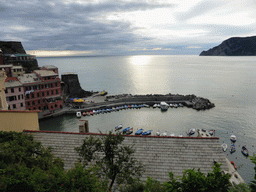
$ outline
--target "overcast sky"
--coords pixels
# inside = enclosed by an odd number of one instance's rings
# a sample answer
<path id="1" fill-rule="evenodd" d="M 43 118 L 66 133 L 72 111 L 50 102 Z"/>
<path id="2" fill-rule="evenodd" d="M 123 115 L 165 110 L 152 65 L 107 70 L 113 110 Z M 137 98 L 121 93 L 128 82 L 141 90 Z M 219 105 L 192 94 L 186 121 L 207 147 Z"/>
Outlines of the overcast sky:
<path id="1" fill-rule="evenodd" d="M 26 51 L 37 56 L 58 54 L 63 55 L 75 54 L 80 55 L 123 55 L 146 54 L 180 54 L 189 55 L 194 54 L 198 55 L 202 51 L 218 45 L 227 38 L 234 37 L 254 36 L 256 28 L 256 0 L 133 0 L 40 0 L 0 0 L 0 40 L 5 41 L 21 41 Z"/>

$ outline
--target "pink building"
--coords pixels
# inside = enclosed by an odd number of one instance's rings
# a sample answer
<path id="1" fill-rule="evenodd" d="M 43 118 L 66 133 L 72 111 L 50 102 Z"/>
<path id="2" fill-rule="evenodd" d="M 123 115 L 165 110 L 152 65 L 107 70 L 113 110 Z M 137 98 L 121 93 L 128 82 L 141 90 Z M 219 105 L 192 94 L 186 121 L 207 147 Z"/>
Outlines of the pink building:
<path id="1" fill-rule="evenodd" d="M 16 77 L 7 77 L 5 80 L 5 85 L 6 89 L 5 90 L 6 100 L 8 105 L 8 109 L 11 110 L 25 110 L 26 108 L 25 103 L 24 90 L 23 86 Z"/>

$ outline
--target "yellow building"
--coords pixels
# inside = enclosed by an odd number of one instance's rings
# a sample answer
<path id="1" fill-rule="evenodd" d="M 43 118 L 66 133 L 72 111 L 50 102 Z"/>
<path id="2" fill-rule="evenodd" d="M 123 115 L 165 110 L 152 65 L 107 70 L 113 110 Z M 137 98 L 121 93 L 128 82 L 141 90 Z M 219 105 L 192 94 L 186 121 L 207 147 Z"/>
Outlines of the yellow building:
<path id="1" fill-rule="evenodd" d="M 8 106 L 6 101 L 5 90 L 5 82 L 6 76 L 4 71 L 0 71 L 0 123 L 0 131 L 12 131 L 21 132 L 24 130 L 39 130 L 38 113 L 39 111 L 19 110 L 8 110 Z"/>

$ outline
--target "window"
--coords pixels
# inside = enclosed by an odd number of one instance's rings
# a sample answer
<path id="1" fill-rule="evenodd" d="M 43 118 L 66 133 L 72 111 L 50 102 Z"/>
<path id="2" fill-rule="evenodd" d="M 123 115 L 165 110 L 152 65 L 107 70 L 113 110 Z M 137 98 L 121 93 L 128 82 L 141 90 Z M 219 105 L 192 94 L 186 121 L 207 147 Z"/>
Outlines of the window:
<path id="1" fill-rule="evenodd" d="M 21 99 L 24 99 L 23 94 L 21 95 Z"/>
<path id="2" fill-rule="evenodd" d="M 41 86 L 37 85 L 37 89 L 40 89 L 40 87 Z"/>
<path id="3" fill-rule="evenodd" d="M 19 86 L 19 92 L 21 92 L 21 88 Z"/>
<path id="4" fill-rule="evenodd" d="M 34 98 L 34 93 L 32 93 L 31 96 L 31 98 Z"/>
<path id="5" fill-rule="evenodd" d="M 8 93 L 8 89 L 6 87 L 5 91 L 6 95 Z"/>
<path id="6" fill-rule="evenodd" d="M 41 85 L 41 89 L 45 88 L 44 87 L 44 85 Z"/>
<path id="7" fill-rule="evenodd" d="M 14 93 L 14 88 L 11 88 L 11 93 Z"/>
<path id="8" fill-rule="evenodd" d="M 47 96 L 49 96 L 49 91 L 47 91 Z"/>
<path id="9" fill-rule="evenodd" d="M 41 103 L 39 99 L 38 102 L 39 105 Z"/>
<path id="10" fill-rule="evenodd" d="M 32 105 L 35 105 L 35 101 L 32 101 Z"/>
<path id="11" fill-rule="evenodd" d="M 29 95 L 26 95 L 26 98 L 29 99 Z"/>
<path id="12" fill-rule="evenodd" d="M 58 85 L 58 83 L 55 83 L 56 88 Z"/>
<path id="13" fill-rule="evenodd" d="M 16 109 L 16 104 L 13 104 L 13 109 Z"/>
<path id="14" fill-rule="evenodd" d="M 30 102 L 27 102 L 27 106 L 30 106 Z"/>
<path id="15" fill-rule="evenodd" d="M 58 94 L 58 90 L 56 90 L 56 94 Z"/>
<path id="16" fill-rule="evenodd" d="M 17 100 L 16 96 L 9 96 L 11 97 L 6 97 L 6 101 L 16 101 Z"/>
<path id="17" fill-rule="evenodd" d="M 46 83 L 45 88 L 49 88 L 49 85 L 47 84 Z"/>
<path id="18" fill-rule="evenodd" d="M 53 84 L 51 82 L 50 86 L 53 87 Z"/>
<path id="19" fill-rule="evenodd" d="M 23 103 L 20 103 L 20 107 L 23 107 Z"/>
<path id="20" fill-rule="evenodd" d="M 24 88 L 26 89 L 27 92 L 29 89 L 29 87 Z"/>
<path id="21" fill-rule="evenodd" d="M 44 96 L 44 92 L 42 92 L 42 96 Z"/>
<path id="22" fill-rule="evenodd" d="M 52 96 L 54 93 L 52 89 L 51 92 Z"/>
<path id="23" fill-rule="evenodd" d="M 37 97 L 41 96 L 39 95 L 41 94 L 37 93 Z"/>

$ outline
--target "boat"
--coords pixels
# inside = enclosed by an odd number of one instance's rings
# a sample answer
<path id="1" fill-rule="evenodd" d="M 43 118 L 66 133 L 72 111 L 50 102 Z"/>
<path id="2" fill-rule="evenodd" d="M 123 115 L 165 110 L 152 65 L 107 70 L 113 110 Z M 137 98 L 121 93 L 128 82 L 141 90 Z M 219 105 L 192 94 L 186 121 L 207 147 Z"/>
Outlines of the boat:
<path id="1" fill-rule="evenodd" d="M 82 115 L 80 111 L 78 111 L 77 110 L 76 115 L 77 118 L 81 118 Z"/>
<path id="2" fill-rule="evenodd" d="M 127 131 L 131 128 L 129 127 L 126 128 L 122 130 L 123 133 L 127 133 L 125 132 Z"/>
<path id="3" fill-rule="evenodd" d="M 224 143 L 221 145 L 224 152 L 226 152 L 227 148 L 227 144 L 225 143 Z"/>
<path id="4" fill-rule="evenodd" d="M 142 135 L 151 135 L 152 130 L 149 130 L 144 132 L 143 131 Z"/>
<path id="5" fill-rule="evenodd" d="M 234 167 L 237 171 L 237 167 L 236 164 L 232 161 L 229 162 L 234 166 Z"/>
<path id="6" fill-rule="evenodd" d="M 167 132 L 166 131 L 162 133 L 161 136 L 167 136 Z"/>
<path id="7" fill-rule="evenodd" d="M 174 107 L 174 106 L 171 102 L 169 105 L 171 108 Z"/>
<path id="8" fill-rule="evenodd" d="M 211 129 L 210 131 L 209 129 L 209 133 L 212 137 L 213 135 L 215 131 L 216 130 Z"/>
<path id="9" fill-rule="evenodd" d="M 94 114 L 93 111 L 90 111 L 90 115 L 93 115 Z"/>
<path id="10" fill-rule="evenodd" d="M 83 112 L 82 115 L 85 116 L 88 114 L 85 112 Z"/>
<path id="11" fill-rule="evenodd" d="M 143 133 L 143 129 L 142 128 L 138 130 L 135 132 L 135 135 L 141 135 Z"/>
<path id="12" fill-rule="evenodd" d="M 161 111 L 167 111 L 169 106 L 167 103 L 162 101 L 160 104 Z"/>
<path id="13" fill-rule="evenodd" d="M 154 103 L 153 108 L 156 108 L 157 106 L 157 104 L 155 104 Z"/>
<path id="14" fill-rule="evenodd" d="M 233 133 L 230 137 L 230 139 L 233 143 L 236 142 L 236 137 Z"/>
<path id="15" fill-rule="evenodd" d="M 230 153 L 234 153 L 236 151 L 235 144 L 232 144 L 230 147 Z"/>
<path id="16" fill-rule="evenodd" d="M 179 137 L 183 137 L 183 134 L 180 134 Z"/>
<path id="17" fill-rule="evenodd" d="M 149 108 L 150 106 L 146 104 L 143 104 L 144 107 Z"/>
<path id="18" fill-rule="evenodd" d="M 195 132 L 195 128 L 191 128 L 188 133 L 189 136 L 193 135 Z"/>
<path id="19" fill-rule="evenodd" d="M 245 147 L 247 146 L 242 146 L 242 150 L 241 151 L 243 155 L 248 156 L 249 156 L 249 152 L 247 148 Z"/>
<path id="20" fill-rule="evenodd" d="M 175 134 L 173 133 L 171 133 L 170 136 L 175 136 Z"/>
<path id="21" fill-rule="evenodd" d="M 122 129 L 123 125 L 122 127 L 122 124 L 119 125 L 115 127 L 115 131 Z"/>
<path id="22" fill-rule="evenodd" d="M 156 132 L 156 136 L 160 136 L 160 132 Z"/>
<path id="23" fill-rule="evenodd" d="M 129 135 L 133 133 L 133 128 L 128 129 L 125 133 L 127 135 Z"/>

